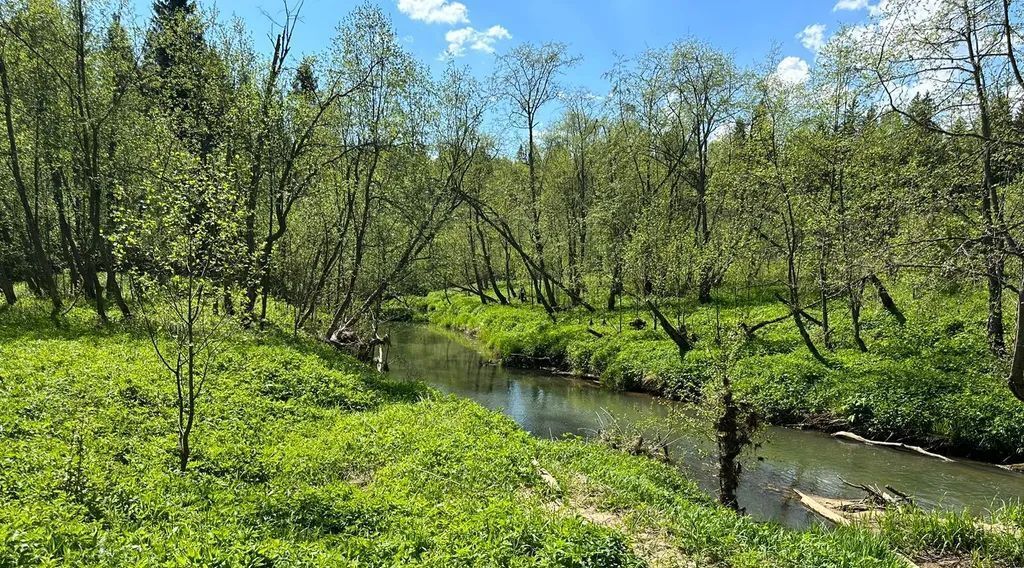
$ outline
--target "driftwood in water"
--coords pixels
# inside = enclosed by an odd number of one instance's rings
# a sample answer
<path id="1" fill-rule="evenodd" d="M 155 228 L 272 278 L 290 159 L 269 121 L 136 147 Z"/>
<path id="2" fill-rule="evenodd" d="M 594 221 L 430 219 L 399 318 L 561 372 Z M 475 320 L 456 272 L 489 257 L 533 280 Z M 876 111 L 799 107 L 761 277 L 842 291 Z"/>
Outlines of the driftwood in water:
<path id="1" fill-rule="evenodd" d="M 595 374 L 582 372 L 580 373 L 566 370 L 552 367 L 540 367 L 539 370 L 540 370 L 553 375 L 586 379 L 592 381 L 600 381 L 600 376 Z"/>
<path id="2" fill-rule="evenodd" d="M 851 524 L 851 520 L 845 516 L 839 514 L 832 509 L 830 501 L 819 497 L 814 497 L 803 493 L 795 489 L 793 491 L 800 497 L 801 503 L 814 512 L 826 519 L 838 525 L 847 525 Z"/>
<path id="3" fill-rule="evenodd" d="M 503 357 L 502 363 L 508 365 L 515 367 L 530 368 L 535 368 L 540 369 L 546 366 L 552 366 L 557 362 L 549 357 L 537 357 L 516 353 L 512 353 Z"/>
<path id="4" fill-rule="evenodd" d="M 866 499 L 859 502 L 863 505 L 873 508 L 883 508 L 891 506 L 914 505 L 913 499 L 908 495 L 888 485 L 883 489 L 874 486 L 852 483 L 841 478 L 842 483 L 850 487 L 864 491 L 868 495 Z"/>
<path id="5" fill-rule="evenodd" d="M 1022 464 L 998 465 L 999 468 L 1014 472 L 1020 473 L 1024 473 L 1024 463 L 1020 463 Z"/>
<path id="6" fill-rule="evenodd" d="M 848 439 L 869 445 L 889 447 L 918 453 L 930 457 L 942 460 L 948 462 L 952 462 L 956 461 L 945 456 L 925 450 L 918 446 L 913 446 L 898 442 L 889 442 L 870 440 L 850 432 L 840 431 L 831 435 L 834 437 Z"/>
<path id="7" fill-rule="evenodd" d="M 817 514 L 838 525 L 849 525 L 855 522 L 866 522 L 870 526 L 877 516 L 892 507 L 909 506 L 914 506 L 913 500 L 904 493 L 887 486 L 885 490 L 867 485 L 855 484 L 842 480 L 845 485 L 864 491 L 866 496 L 860 499 L 847 499 L 822 497 L 805 494 L 796 489 L 792 490 L 800 497 L 802 503 Z"/>

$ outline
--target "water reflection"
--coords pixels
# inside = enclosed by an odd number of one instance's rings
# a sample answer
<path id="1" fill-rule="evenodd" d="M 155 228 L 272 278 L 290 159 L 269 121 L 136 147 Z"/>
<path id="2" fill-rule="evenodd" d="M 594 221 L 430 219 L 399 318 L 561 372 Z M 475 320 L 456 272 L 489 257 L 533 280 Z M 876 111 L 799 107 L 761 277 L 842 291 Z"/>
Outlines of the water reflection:
<path id="1" fill-rule="evenodd" d="M 989 466 L 970 462 L 944 463 L 924 456 L 836 440 L 820 433 L 770 427 L 758 461 L 747 462 L 739 493 L 740 502 L 755 518 L 775 520 L 791 527 L 803 527 L 817 520 L 793 499 L 791 489 L 827 496 L 859 497 L 858 491 L 844 485 L 842 479 L 855 483 L 887 484 L 911 494 L 925 507 L 964 508 L 980 513 L 1007 500 L 1020 500 L 1024 494 L 1024 476 Z M 613 392 L 584 381 L 489 365 L 479 353 L 452 335 L 426 327 L 401 325 L 392 329 L 391 376 L 424 381 L 443 391 L 475 400 L 483 406 L 504 412 L 534 435 L 554 438 L 567 434 L 588 435 L 600 426 L 602 412 L 633 422 L 653 417 L 667 418 L 682 410 L 666 402 L 642 394 Z M 678 465 L 710 492 L 715 489 L 714 470 L 698 450 L 706 446 L 705 437 L 693 432 L 677 442 L 672 453 Z"/>

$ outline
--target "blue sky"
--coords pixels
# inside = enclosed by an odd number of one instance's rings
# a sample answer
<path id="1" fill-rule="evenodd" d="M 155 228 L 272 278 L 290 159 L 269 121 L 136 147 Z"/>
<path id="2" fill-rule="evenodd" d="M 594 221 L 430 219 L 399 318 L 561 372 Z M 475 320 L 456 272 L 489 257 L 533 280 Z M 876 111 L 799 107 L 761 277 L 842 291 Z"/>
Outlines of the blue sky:
<path id="1" fill-rule="evenodd" d="M 814 60 L 815 31 L 822 26 L 824 38 L 845 23 L 864 22 L 870 8 L 866 0 L 763 1 L 745 0 L 502 0 L 374 0 L 389 13 L 408 50 L 436 70 L 443 69 L 442 55 L 449 51 L 482 76 L 489 71 L 494 54 L 520 42 L 564 41 L 572 52 L 583 56 L 582 62 L 567 79 L 567 83 L 601 93 L 608 91 L 602 76 L 613 64 L 616 54 L 631 55 L 690 36 L 705 40 L 722 50 L 733 53 L 741 64 L 759 64 L 776 44 L 787 70 L 798 78 Z M 328 44 L 339 21 L 362 0 L 305 0 L 295 46 L 298 53 L 316 53 Z M 223 19 L 235 14 L 245 20 L 258 46 L 268 45 L 268 17 L 281 15 L 281 0 L 199 0 L 204 7 L 216 7 Z M 147 17 L 151 9 L 149 0 L 134 0 L 139 14 Z M 800 36 L 809 25 L 811 33 Z"/>

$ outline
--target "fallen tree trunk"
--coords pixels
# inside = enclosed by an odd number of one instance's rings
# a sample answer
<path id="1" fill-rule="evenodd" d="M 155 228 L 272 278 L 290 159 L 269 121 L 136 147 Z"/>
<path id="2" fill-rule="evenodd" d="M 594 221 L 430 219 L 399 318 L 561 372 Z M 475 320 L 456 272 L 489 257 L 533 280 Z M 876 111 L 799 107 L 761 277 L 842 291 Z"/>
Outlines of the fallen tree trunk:
<path id="1" fill-rule="evenodd" d="M 684 321 L 680 321 L 679 329 L 676 329 L 651 300 L 647 300 L 646 303 L 648 307 L 652 312 L 655 317 L 661 324 L 669 336 L 678 347 L 681 361 L 684 359 L 686 354 L 692 347 Z"/>
<path id="2" fill-rule="evenodd" d="M 830 499 L 808 495 L 793 488 L 794 493 L 800 497 L 802 504 L 813 512 L 839 526 L 849 526 L 853 524 L 853 520 L 849 516 L 840 514 L 833 509 L 842 507 L 852 503 L 846 500 Z M 894 555 L 909 568 L 921 568 L 915 562 L 905 555 L 893 549 Z M 873 511 L 860 511 L 856 516 L 864 516 L 866 521 Z M 869 527 L 876 531 L 878 526 L 873 526 L 869 523 Z"/>
<path id="3" fill-rule="evenodd" d="M 461 285 L 452 283 L 450 287 L 454 288 L 460 291 L 479 296 L 480 298 L 485 298 L 487 302 L 499 303 L 498 299 L 494 298 L 485 292 L 484 291 Z"/>
<path id="4" fill-rule="evenodd" d="M 794 493 L 800 497 L 801 503 L 814 512 L 837 525 L 844 526 L 850 525 L 851 521 L 847 518 L 835 512 L 818 499 L 809 495 L 805 494 L 798 490 L 793 489 Z"/>
<path id="5" fill-rule="evenodd" d="M 885 309 L 895 318 L 900 325 L 904 325 L 907 321 L 905 316 L 895 303 L 887 289 L 876 274 L 871 274 L 868 278 L 873 284 L 876 287 L 880 301 Z"/>
<path id="6" fill-rule="evenodd" d="M 869 445 L 889 447 L 918 453 L 930 457 L 942 460 L 948 462 L 956 461 L 936 453 L 930 452 L 918 446 L 913 446 L 898 442 L 889 442 L 870 440 L 850 432 L 844 431 L 833 433 L 832 437 L 848 439 Z"/>
<path id="7" fill-rule="evenodd" d="M 760 329 L 770 325 L 784 321 L 793 316 L 790 312 L 782 316 L 768 320 L 762 321 L 753 325 L 749 325 L 743 321 L 738 325 L 748 339 L 753 339 L 755 333 Z"/>

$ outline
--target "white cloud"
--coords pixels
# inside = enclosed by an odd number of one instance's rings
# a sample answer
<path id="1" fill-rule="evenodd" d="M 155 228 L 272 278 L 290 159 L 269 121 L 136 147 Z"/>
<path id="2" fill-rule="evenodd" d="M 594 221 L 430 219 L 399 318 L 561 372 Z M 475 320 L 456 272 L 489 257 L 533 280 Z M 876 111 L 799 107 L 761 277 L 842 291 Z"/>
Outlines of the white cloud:
<path id="1" fill-rule="evenodd" d="M 868 0 L 840 0 L 833 6 L 833 11 L 848 10 L 852 11 L 861 10 L 869 7 Z"/>
<path id="2" fill-rule="evenodd" d="M 785 83 L 792 84 L 798 84 L 806 82 L 809 78 L 810 74 L 810 69 L 808 63 L 800 57 L 792 56 L 788 56 L 780 61 L 774 74 L 777 79 Z"/>
<path id="3" fill-rule="evenodd" d="M 814 52 L 818 52 L 823 47 L 825 43 L 824 33 L 826 29 L 826 24 L 813 24 L 807 26 L 799 33 L 796 36 L 801 42 L 804 47 Z"/>
<path id="4" fill-rule="evenodd" d="M 430 23 L 442 23 L 451 25 L 463 23 L 469 23 L 468 10 L 464 3 L 445 0 L 398 0 L 398 10 L 412 19 Z"/>
<path id="5" fill-rule="evenodd" d="M 460 57 L 465 55 L 467 49 L 489 53 L 494 53 L 494 44 L 499 40 L 512 38 L 508 30 L 499 25 L 494 25 L 484 31 L 480 31 L 471 27 L 467 27 L 448 31 L 444 37 L 448 44 L 445 54 L 454 57 Z"/>

